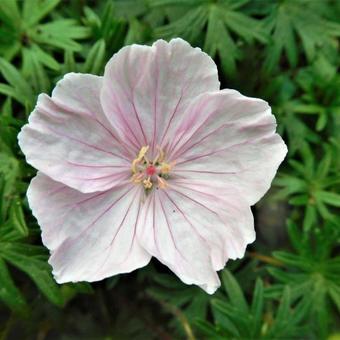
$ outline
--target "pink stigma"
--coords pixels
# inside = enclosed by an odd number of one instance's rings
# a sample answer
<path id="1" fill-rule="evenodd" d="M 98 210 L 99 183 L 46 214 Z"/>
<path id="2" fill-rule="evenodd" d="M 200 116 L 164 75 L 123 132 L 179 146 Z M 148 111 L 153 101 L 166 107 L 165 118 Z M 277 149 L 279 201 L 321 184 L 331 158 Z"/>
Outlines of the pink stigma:
<path id="1" fill-rule="evenodd" d="M 149 176 L 151 176 L 155 174 L 156 172 L 156 167 L 152 165 L 151 165 L 147 167 L 146 170 L 146 174 Z"/>

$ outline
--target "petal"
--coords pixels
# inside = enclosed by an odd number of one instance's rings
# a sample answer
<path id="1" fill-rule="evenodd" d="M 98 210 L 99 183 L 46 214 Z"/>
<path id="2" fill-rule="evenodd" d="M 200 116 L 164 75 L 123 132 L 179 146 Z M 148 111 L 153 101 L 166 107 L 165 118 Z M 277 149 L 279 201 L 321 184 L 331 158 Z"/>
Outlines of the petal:
<path id="1" fill-rule="evenodd" d="M 267 191 L 276 173 L 278 167 L 286 155 L 287 149 L 285 144 L 279 135 L 275 133 L 276 125 L 275 117 L 271 113 L 269 105 L 264 100 L 246 97 L 233 90 L 224 90 L 217 92 L 201 95 L 190 107 L 183 122 L 176 132 L 173 143 L 169 149 L 170 159 L 177 161 L 173 172 L 179 177 L 211 181 L 215 186 L 237 188 L 250 205 L 255 204 Z"/>
<path id="2" fill-rule="evenodd" d="M 127 147 L 121 142 L 106 119 L 102 111 L 99 100 L 99 93 L 102 86 L 102 78 L 84 74 L 68 74 L 58 84 L 51 97 L 43 94 L 39 96 L 36 108 L 29 118 L 29 124 L 24 126 L 18 137 L 20 147 L 26 156 L 27 162 L 53 179 L 83 192 L 92 192 L 109 189 L 130 176 L 130 163 L 137 151 Z"/>
<path id="3" fill-rule="evenodd" d="M 220 283 L 216 270 L 222 269 L 229 258 L 234 259 L 243 257 L 247 244 L 254 241 L 255 237 L 252 214 L 248 205 L 235 190 L 221 190 L 212 186 L 206 182 L 199 182 L 179 180 L 172 180 L 169 188 L 165 190 L 157 190 L 154 194 L 149 196 L 142 210 L 140 221 L 137 231 L 138 238 L 147 251 L 172 270 L 184 283 L 198 285 L 211 294 L 219 287 Z"/>
<path id="4" fill-rule="evenodd" d="M 150 151 L 155 152 L 155 147 L 166 145 L 192 99 L 202 93 L 219 89 L 219 84 L 216 66 L 210 57 L 197 48 L 192 48 L 188 43 L 181 39 L 173 39 L 168 43 L 162 40 L 158 40 L 151 47 L 139 45 L 134 45 L 123 48 L 109 61 L 105 69 L 101 100 L 105 113 L 112 124 L 122 135 L 124 139 L 129 139 L 136 145 L 150 145 Z"/>
<path id="5" fill-rule="evenodd" d="M 49 261 L 53 268 L 53 273 L 58 283 L 82 281 L 96 281 L 116 274 L 129 272 L 137 268 L 145 266 L 150 260 L 150 255 L 138 244 L 136 236 L 136 227 L 140 209 L 140 198 L 142 191 L 140 187 L 128 184 L 105 192 L 90 193 L 84 194 L 70 188 L 38 172 L 37 176 L 32 180 L 27 194 L 30 206 L 41 227 L 43 243 L 51 250 L 51 257 Z"/>

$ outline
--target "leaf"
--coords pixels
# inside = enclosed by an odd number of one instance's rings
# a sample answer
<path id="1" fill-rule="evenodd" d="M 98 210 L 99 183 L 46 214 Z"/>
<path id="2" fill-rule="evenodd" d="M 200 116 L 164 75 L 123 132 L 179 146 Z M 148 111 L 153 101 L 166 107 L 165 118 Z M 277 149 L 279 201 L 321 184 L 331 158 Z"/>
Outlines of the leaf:
<path id="1" fill-rule="evenodd" d="M 282 298 L 280 302 L 276 317 L 276 323 L 286 322 L 288 314 L 290 313 L 290 309 L 291 297 L 290 289 L 287 285 L 284 290 Z"/>
<path id="2" fill-rule="evenodd" d="M 39 25 L 32 33 L 32 39 L 37 43 L 44 44 L 59 48 L 66 50 L 77 51 L 81 51 L 81 45 L 74 40 L 83 39 L 88 37 L 90 33 L 89 29 L 85 27 L 78 26 L 76 21 L 72 19 L 60 19 L 45 24 Z"/>
<path id="3" fill-rule="evenodd" d="M 11 277 L 6 265 L 4 261 L 0 257 L 0 299 L 10 308 L 14 311 L 21 313 L 24 313 L 27 309 L 27 305 L 24 298 L 20 292 L 16 287 Z"/>
<path id="4" fill-rule="evenodd" d="M 35 56 L 38 61 L 43 65 L 53 70 L 58 71 L 59 71 L 60 67 L 59 63 L 55 60 L 53 56 L 47 53 L 43 50 L 38 46 L 39 45 L 34 44 L 32 46 L 32 51 L 34 51 Z"/>
<path id="5" fill-rule="evenodd" d="M 17 2 L 12 0 L 3 0 L 1 1 L 0 2 L 0 17 L 6 24 L 11 26 L 14 25 L 20 25 L 21 23 L 21 18 L 18 6 L 17 7 Z"/>
<path id="6" fill-rule="evenodd" d="M 195 325 L 201 333 L 202 332 L 207 338 L 208 339 L 218 339 L 222 338 L 219 334 L 217 328 L 215 327 L 207 321 L 203 320 L 197 320 L 195 323 Z"/>
<path id="7" fill-rule="evenodd" d="M 244 317 L 240 311 L 232 307 L 229 303 L 224 301 L 220 299 L 214 299 L 210 302 L 212 303 L 213 313 L 217 322 L 221 325 L 226 332 L 228 332 L 234 336 L 239 337 L 240 333 L 238 329 L 239 324 L 241 324 L 241 329 L 247 326 L 247 322 L 248 320 Z M 222 317 L 219 315 L 222 314 Z"/>
<path id="8" fill-rule="evenodd" d="M 22 209 L 20 200 L 17 198 L 18 199 L 14 199 L 12 203 L 10 208 L 9 219 L 10 224 L 12 225 L 14 229 L 18 232 L 21 237 L 27 237 L 29 233 L 29 231 L 25 221 L 23 211 Z"/>
<path id="9" fill-rule="evenodd" d="M 261 279 L 257 279 L 256 282 L 251 309 L 251 315 L 253 316 L 252 331 L 252 336 L 255 337 L 257 333 L 258 334 L 260 333 L 262 322 L 263 313 L 264 305 L 264 292 L 263 283 Z"/>
<path id="10" fill-rule="evenodd" d="M 315 205 L 310 204 L 308 203 L 306 207 L 305 214 L 303 222 L 303 227 L 305 232 L 307 232 L 316 224 L 317 218 L 317 213 Z"/>
<path id="11" fill-rule="evenodd" d="M 266 34 L 258 21 L 242 12 L 242 7 L 249 1 L 237 2 L 227 1 L 212 3 L 208 1 L 201 1 L 197 2 L 187 1 L 184 3 L 176 1 L 151 1 L 151 8 L 157 8 L 164 7 L 171 4 L 180 8 L 184 9 L 183 14 L 170 22 L 169 24 L 156 28 L 155 33 L 157 37 L 164 38 L 181 37 L 196 45 L 200 39 L 204 41 L 204 50 L 214 58 L 217 53 L 219 56 L 224 70 L 229 76 L 234 76 L 236 72 L 236 61 L 241 58 L 242 54 L 237 41 L 242 40 L 248 43 L 258 40 L 263 43 L 267 41 Z M 205 28 L 207 26 L 206 35 Z M 205 36 L 201 38 L 203 33 Z"/>
<path id="12" fill-rule="evenodd" d="M 26 25 L 28 26 L 32 26 L 36 24 L 53 10 L 60 2 L 60 0 L 25 0 L 23 3 L 23 13 L 22 15 Z"/>
<path id="13" fill-rule="evenodd" d="M 37 93 L 42 92 L 48 92 L 49 87 L 50 83 L 48 78 L 43 67 L 38 59 L 36 54 L 33 50 L 29 49 L 23 49 L 23 74 L 25 74 L 25 77 L 31 81 L 33 87 Z"/>
<path id="14" fill-rule="evenodd" d="M 85 73 L 98 74 L 102 71 L 104 63 L 105 57 L 105 41 L 102 39 L 95 43 L 88 53 L 86 61 L 83 67 L 83 72 Z"/>
<path id="15" fill-rule="evenodd" d="M 287 55 L 289 62 L 292 67 L 296 67 L 298 59 L 298 49 L 297 38 L 301 41 L 304 52 L 308 60 L 311 61 L 315 58 L 317 49 L 320 43 L 327 46 L 332 46 L 333 40 L 339 33 L 340 26 L 338 23 L 328 20 L 320 14 L 320 7 L 327 6 L 327 2 L 318 2 L 299 0 L 301 1 L 288 0 L 274 3 L 268 16 L 265 20 L 265 26 L 272 35 L 271 43 L 268 45 L 266 54 L 265 69 L 271 72 L 279 62 L 283 52 Z M 329 27 L 334 27 L 334 30 Z M 328 55 L 324 54 L 325 58 Z"/>
<path id="16" fill-rule="evenodd" d="M 7 206 L 9 202 L 8 201 L 8 196 L 12 194 L 14 188 L 18 177 L 20 173 L 20 164 L 18 160 L 12 155 L 11 155 L 6 152 L 1 152 L 0 150 L 0 175 L 3 174 L 5 183 L 4 185 L 4 189 L 3 196 L 4 206 Z M 0 148 L 1 146 L 1 139 L 0 141 Z"/>
<path id="17" fill-rule="evenodd" d="M 331 192 L 323 191 L 318 191 L 316 194 L 317 199 L 321 200 L 322 201 L 327 204 L 337 207 L 340 207 L 340 194 L 335 193 Z"/>
<path id="18" fill-rule="evenodd" d="M 331 298 L 338 310 L 339 313 L 340 311 L 340 286 L 332 283 L 332 284 L 329 285 L 328 291 Z"/>
<path id="19" fill-rule="evenodd" d="M 235 279 L 228 270 L 224 270 L 222 273 L 222 282 L 225 289 L 233 306 L 238 309 L 245 314 L 249 312 L 249 308 L 242 291 L 239 285 Z"/>
<path id="20" fill-rule="evenodd" d="M 69 50 L 66 50 L 64 54 L 64 63 L 63 67 L 64 73 L 73 72 L 77 71 L 77 67 L 74 56 L 74 52 Z"/>
<path id="21" fill-rule="evenodd" d="M 15 68 L 15 67 L 2 58 L 0 58 L 0 70 L 7 82 L 12 86 L 14 95 L 16 99 L 19 98 L 22 103 L 26 102 L 32 102 L 33 98 L 34 98 L 31 86 L 28 83 L 22 76 Z"/>
<path id="22" fill-rule="evenodd" d="M 46 263 L 45 251 L 41 246 L 29 246 L 24 244 L 15 246 L 10 243 L 1 243 L 0 255 L 10 263 L 24 272 L 31 278 L 46 297 L 54 304 L 63 307 L 64 301 L 58 286 L 53 279 L 51 275 L 51 269 L 47 262 Z"/>

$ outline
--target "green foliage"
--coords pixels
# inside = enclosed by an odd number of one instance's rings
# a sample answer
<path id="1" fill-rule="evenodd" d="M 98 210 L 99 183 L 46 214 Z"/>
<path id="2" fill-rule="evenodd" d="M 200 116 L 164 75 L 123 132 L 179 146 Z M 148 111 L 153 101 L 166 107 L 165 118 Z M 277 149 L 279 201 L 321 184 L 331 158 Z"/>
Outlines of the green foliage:
<path id="1" fill-rule="evenodd" d="M 59 50 L 64 50 L 81 51 L 81 46 L 76 40 L 85 38 L 89 36 L 89 30 L 85 27 L 78 25 L 77 20 L 71 19 L 59 18 L 49 22 L 42 22 L 54 9 L 60 2 L 60 0 L 29 0 L 22 2 L 18 2 L 10 0 L 5 0 L 0 2 L 0 18 L 2 22 L 0 30 L 0 55 L 9 62 L 19 55 L 21 59 L 19 65 L 22 69 L 22 75 L 31 82 L 33 88 L 38 92 L 47 91 L 50 87 L 50 79 L 47 73 L 47 69 L 58 71 L 61 66 L 55 58 L 55 53 Z"/>
<path id="2" fill-rule="evenodd" d="M 292 67 L 297 67 L 299 59 L 299 54 L 302 50 L 309 62 L 315 59 L 318 49 L 322 49 L 324 57 L 329 57 L 329 50 L 336 50 L 337 43 L 336 39 L 340 34 L 340 25 L 336 21 L 328 20 L 325 14 L 330 10 L 327 1 L 293 0 L 284 0 L 282 1 L 273 1 L 271 5 L 267 7 L 268 15 L 264 22 L 265 27 L 271 35 L 271 39 L 266 54 L 265 66 L 268 70 L 272 70 L 279 62 L 283 53 L 287 57 L 288 61 Z"/>
<path id="3" fill-rule="evenodd" d="M 304 207 L 303 227 L 307 231 L 313 227 L 317 226 L 319 221 L 318 216 L 321 216 L 325 221 L 334 220 L 335 216 L 334 208 L 340 207 L 340 195 L 338 194 L 340 181 L 339 165 L 332 159 L 334 152 L 331 145 L 324 144 L 324 150 L 321 160 L 317 161 L 316 156 L 312 151 L 308 144 L 304 144 L 300 151 L 302 160 L 298 161 L 294 159 L 289 160 L 289 163 L 294 172 L 288 173 L 284 173 L 276 180 L 276 184 L 283 188 L 277 194 L 278 198 L 288 199 L 288 203 L 296 206 L 300 206 Z M 339 152 L 338 146 L 333 146 L 335 153 Z"/>
<path id="4" fill-rule="evenodd" d="M 155 0 L 150 2 L 151 8 L 165 6 L 175 6 L 183 9 L 179 19 L 173 20 L 168 24 L 160 27 L 155 30 L 156 37 L 169 38 L 179 36 L 195 44 L 202 41 L 204 49 L 210 56 L 214 58 L 218 55 L 224 70 L 228 75 L 236 75 L 236 61 L 242 57 L 242 49 L 238 46 L 237 40 L 252 44 L 256 40 L 265 43 L 267 39 L 265 34 L 258 21 L 243 13 L 241 8 L 250 1 L 235 1 L 225 0 L 213 2 L 208 0 L 194 1 L 161 1 Z M 205 26 L 207 32 L 202 36 Z M 233 38 L 234 33 L 238 39 Z"/>
<path id="5" fill-rule="evenodd" d="M 198 328 L 207 339 L 224 339 L 228 338 L 239 339 L 288 339 L 298 337 L 307 332 L 303 328 L 302 322 L 306 316 L 305 306 L 300 305 L 296 308 L 292 308 L 294 302 L 291 295 L 291 291 L 288 286 L 285 288 L 279 301 L 266 312 L 264 306 L 268 303 L 265 298 L 264 285 L 262 279 L 257 279 L 254 289 L 253 297 L 251 303 L 248 303 L 241 288 L 236 279 L 226 269 L 222 274 L 223 285 L 227 295 L 222 298 L 212 299 L 212 310 L 214 318 L 214 325 L 204 320 L 197 321 Z"/>
<path id="6" fill-rule="evenodd" d="M 19 269 L 31 278 L 38 288 L 46 297 L 52 303 L 59 306 L 63 306 L 66 302 L 68 297 L 72 295 L 66 288 L 66 295 L 58 286 L 51 276 L 51 269 L 47 261 L 48 258 L 46 249 L 39 245 L 32 245 L 24 241 L 29 235 L 29 229 L 25 221 L 24 214 L 20 200 L 14 196 L 11 202 L 8 210 L 3 212 L 0 221 L 0 299 L 4 301 L 13 311 L 24 312 L 27 307 L 25 299 L 15 285 L 8 270 L 7 263 Z M 5 183 L 4 177 L 2 175 L 0 185 L 0 193 L 2 193 L 1 201 L 5 202 L 5 189 L 4 191 Z M 77 291 L 77 286 L 70 288 Z"/>
<path id="7" fill-rule="evenodd" d="M 49 331 L 65 331 L 65 338 L 82 337 L 116 339 L 143 338 L 234 339 L 332 339 L 339 335 L 340 293 L 340 259 L 338 255 L 340 232 L 339 208 L 340 204 L 340 90 L 339 63 L 340 7 L 338 1 L 330 0 L 107 0 L 103 1 L 71 0 L 66 3 L 59 0 L 0 0 L 0 286 L 0 312 L 8 313 L 8 320 L 0 319 L 0 338 L 5 338 L 18 324 L 25 328 L 24 316 L 36 321 L 27 328 L 33 333 L 22 338 L 44 337 Z M 57 80 L 68 72 L 86 72 L 100 75 L 110 57 L 124 45 L 135 43 L 150 44 L 158 38 L 169 39 L 179 36 L 208 53 L 218 65 L 222 87 L 236 88 L 245 94 L 266 99 L 271 105 L 278 122 L 278 130 L 288 145 L 289 153 L 276 178 L 273 188 L 259 206 L 254 208 L 258 238 L 242 260 L 228 263 L 228 269 L 221 273 L 222 288 L 210 297 L 199 288 L 185 285 L 159 264 L 151 265 L 135 274 L 111 278 L 103 284 L 75 284 L 57 285 L 52 277 L 47 252 L 41 242 L 39 228 L 29 209 L 25 195 L 29 181 L 34 175 L 34 170 L 26 164 L 17 144 L 16 136 L 34 107 L 38 93 L 50 93 Z M 269 238 L 269 230 L 278 230 Z M 93 292 L 93 296 L 79 294 Z"/>

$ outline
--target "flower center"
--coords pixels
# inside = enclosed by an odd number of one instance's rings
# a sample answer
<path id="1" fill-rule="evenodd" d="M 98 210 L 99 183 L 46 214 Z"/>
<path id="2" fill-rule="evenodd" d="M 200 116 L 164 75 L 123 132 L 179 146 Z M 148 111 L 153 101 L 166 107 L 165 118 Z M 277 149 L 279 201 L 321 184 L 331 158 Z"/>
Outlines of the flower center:
<path id="1" fill-rule="evenodd" d="M 150 176 L 154 175 L 157 171 L 156 167 L 153 165 L 151 165 L 147 167 L 146 169 L 146 173 L 149 177 Z"/>
<path id="2" fill-rule="evenodd" d="M 136 158 L 132 161 L 131 168 L 132 174 L 131 181 L 136 184 L 143 184 L 145 191 L 151 190 L 155 186 L 161 189 L 165 189 L 168 185 L 166 180 L 169 178 L 169 174 L 176 162 L 169 163 L 165 162 L 165 155 L 162 149 L 158 149 L 159 151 L 157 157 L 152 161 L 148 160 L 147 154 L 150 146 L 143 146 L 139 152 Z"/>

